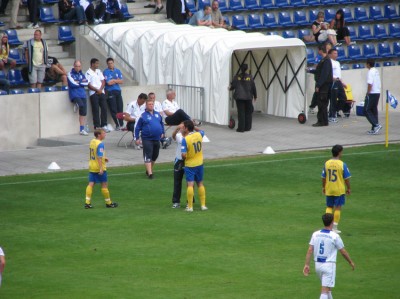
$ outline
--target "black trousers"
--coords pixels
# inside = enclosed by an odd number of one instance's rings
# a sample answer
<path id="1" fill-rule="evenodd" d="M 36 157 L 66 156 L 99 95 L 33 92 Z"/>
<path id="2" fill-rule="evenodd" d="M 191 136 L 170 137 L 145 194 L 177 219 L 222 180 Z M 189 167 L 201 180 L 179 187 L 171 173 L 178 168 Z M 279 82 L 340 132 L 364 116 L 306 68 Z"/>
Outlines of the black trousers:
<path id="1" fill-rule="evenodd" d="M 102 2 L 101 2 L 94 8 L 93 2 L 92 4 L 91 2 L 87 8 L 86 8 L 85 12 L 87 21 L 90 23 L 93 23 L 95 18 L 98 19 L 103 18 L 106 10 L 106 4 Z"/>
<path id="2" fill-rule="evenodd" d="M 237 131 L 243 132 L 246 131 L 250 131 L 252 127 L 252 121 L 253 105 L 252 100 L 236 100 L 236 104 L 238 113 L 238 126 Z"/>
<path id="3" fill-rule="evenodd" d="M 182 184 L 182 182 L 184 174 L 184 161 L 182 160 L 176 160 L 175 164 L 174 165 L 174 187 L 172 199 L 172 203 L 180 203 Z"/>
<path id="4" fill-rule="evenodd" d="M 378 108 L 377 108 L 379 100 L 380 94 L 370 94 L 365 98 L 364 109 L 365 116 L 372 126 L 372 131 L 379 124 L 378 115 Z"/>
<path id="5" fill-rule="evenodd" d="M 318 123 L 322 124 L 323 125 L 328 125 L 328 107 L 329 101 L 328 96 L 328 92 L 319 92 L 318 95 L 318 111 L 317 115 Z"/>
<path id="6" fill-rule="evenodd" d="M 342 110 L 341 107 L 343 106 L 347 99 L 345 91 L 343 85 L 341 81 L 335 81 L 332 86 L 330 96 L 330 102 L 329 117 L 334 118 L 338 117 L 337 116 L 337 111 Z"/>
<path id="7" fill-rule="evenodd" d="M 173 115 L 165 117 L 165 121 L 167 125 L 178 125 L 182 123 L 183 121 L 192 119 L 181 109 L 179 109 Z"/>
<path id="8" fill-rule="evenodd" d="M 112 119 L 113 119 L 116 126 L 121 127 L 123 126 L 123 121 L 122 119 L 118 120 L 116 114 L 119 113 L 123 112 L 123 101 L 121 93 L 121 91 L 117 90 L 112 90 L 107 92 L 108 97 L 107 99 L 108 105 Z"/>
<path id="9" fill-rule="evenodd" d="M 39 0 L 27 0 L 27 4 L 29 13 L 29 19 L 31 23 L 36 24 L 38 23 L 39 5 Z"/>
<path id="10" fill-rule="evenodd" d="M 93 123 L 95 128 L 103 127 L 107 125 L 107 100 L 105 94 L 99 94 L 101 95 L 94 93 L 96 94 L 91 95 L 90 98 L 92 110 L 93 118 Z"/>

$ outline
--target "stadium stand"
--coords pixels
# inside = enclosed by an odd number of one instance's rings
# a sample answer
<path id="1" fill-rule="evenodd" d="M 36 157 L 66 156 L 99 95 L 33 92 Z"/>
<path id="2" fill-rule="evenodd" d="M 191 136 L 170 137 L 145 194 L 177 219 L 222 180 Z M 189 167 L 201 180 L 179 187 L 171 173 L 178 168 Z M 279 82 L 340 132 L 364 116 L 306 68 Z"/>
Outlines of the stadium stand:
<path id="1" fill-rule="evenodd" d="M 42 91 L 38 88 L 28 88 L 28 93 L 39 93 Z"/>
<path id="2" fill-rule="evenodd" d="M 56 19 L 53 13 L 52 7 L 42 7 L 44 6 L 40 7 L 40 15 L 39 17 L 41 22 L 46 23 L 58 23 L 63 22 L 59 19 Z"/>
<path id="3" fill-rule="evenodd" d="M 70 26 L 59 26 L 58 29 L 58 39 L 60 44 L 70 43 L 75 41 L 75 37 L 73 36 L 72 31 Z"/>

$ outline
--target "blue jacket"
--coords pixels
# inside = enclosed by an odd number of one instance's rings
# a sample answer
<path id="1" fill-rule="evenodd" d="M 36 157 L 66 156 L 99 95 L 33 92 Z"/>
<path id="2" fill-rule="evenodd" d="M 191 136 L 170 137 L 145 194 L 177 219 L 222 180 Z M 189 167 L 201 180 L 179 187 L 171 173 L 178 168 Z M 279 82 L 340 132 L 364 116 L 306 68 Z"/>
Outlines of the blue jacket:
<path id="1" fill-rule="evenodd" d="M 153 115 L 147 111 L 145 111 L 138 120 L 135 129 L 135 140 L 138 140 L 141 131 L 141 136 L 142 140 L 160 140 L 163 133 L 164 135 L 164 128 L 163 121 L 161 115 L 157 111 L 153 111 Z"/>
<path id="2" fill-rule="evenodd" d="M 88 81 L 82 71 L 76 72 L 74 68 L 72 68 L 72 69 L 68 74 L 67 79 L 68 77 L 68 88 L 70 100 L 72 101 L 77 98 L 87 98 L 85 88 L 88 84 Z"/>
<path id="3" fill-rule="evenodd" d="M 116 68 L 113 69 L 115 70 L 111 70 L 108 68 L 103 71 L 103 74 L 105 78 L 106 83 L 105 88 L 106 91 L 110 91 L 115 90 L 121 91 L 119 84 L 109 85 L 107 84 L 110 80 L 115 79 L 122 79 L 123 81 L 123 77 L 122 74 L 120 70 Z"/>

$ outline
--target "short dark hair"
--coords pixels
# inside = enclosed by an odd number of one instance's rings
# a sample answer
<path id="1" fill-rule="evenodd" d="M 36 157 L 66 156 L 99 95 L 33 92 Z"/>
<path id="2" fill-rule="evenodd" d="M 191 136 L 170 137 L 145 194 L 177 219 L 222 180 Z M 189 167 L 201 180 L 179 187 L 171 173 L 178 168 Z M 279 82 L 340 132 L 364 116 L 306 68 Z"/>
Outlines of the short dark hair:
<path id="1" fill-rule="evenodd" d="M 188 129 L 189 132 L 193 132 L 194 128 L 194 124 L 193 121 L 189 120 L 185 120 L 183 123 L 184 127 Z"/>
<path id="2" fill-rule="evenodd" d="M 94 135 L 96 138 L 100 135 L 101 135 L 104 130 L 105 132 L 105 130 L 101 128 L 99 129 L 95 129 L 94 131 Z"/>
<path id="3" fill-rule="evenodd" d="M 114 62 L 114 59 L 110 57 L 108 59 L 107 57 L 106 63 L 108 63 L 110 61 Z"/>
<path id="4" fill-rule="evenodd" d="M 334 219 L 334 218 L 333 214 L 325 213 L 327 214 L 322 215 L 322 220 L 324 224 L 324 226 L 330 226 L 332 223 Z"/>
<path id="5" fill-rule="evenodd" d="M 151 95 L 155 95 L 155 93 L 154 92 L 150 92 L 148 95 L 149 98 Z"/>
<path id="6" fill-rule="evenodd" d="M 370 67 L 374 67 L 375 65 L 375 59 L 371 58 L 368 58 L 366 62 L 367 65 L 370 65 Z"/>
<path id="7" fill-rule="evenodd" d="M 338 51 L 337 50 L 336 48 L 331 48 L 328 52 L 328 54 L 330 54 L 334 51 Z"/>
<path id="8" fill-rule="evenodd" d="M 94 63 L 95 63 L 99 61 L 97 58 L 92 58 L 90 62 L 91 67 Z"/>
<path id="9" fill-rule="evenodd" d="M 333 157 L 337 157 L 340 153 L 341 152 L 343 151 L 343 146 L 342 146 L 338 144 L 337 144 L 333 146 L 331 152 L 332 150 L 332 153 Z"/>
<path id="10" fill-rule="evenodd" d="M 137 97 L 144 100 L 147 100 L 148 98 L 148 96 L 144 93 L 142 93 Z"/>

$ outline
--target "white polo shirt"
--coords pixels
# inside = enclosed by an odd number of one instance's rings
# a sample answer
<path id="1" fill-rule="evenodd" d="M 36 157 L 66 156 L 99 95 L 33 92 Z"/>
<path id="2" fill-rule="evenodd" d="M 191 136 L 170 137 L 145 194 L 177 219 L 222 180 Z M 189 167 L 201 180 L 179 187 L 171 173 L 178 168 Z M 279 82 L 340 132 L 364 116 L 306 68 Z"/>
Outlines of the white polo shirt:
<path id="1" fill-rule="evenodd" d="M 129 114 L 130 114 L 130 116 L 136 120 L 140 117 L 145 110 L 146 105 L 144 102 L 140 107 L 139 105 L 137 101 L 138 100 L 135 100 L 128 104 L 127 108 L 125 112 Z"/>
<path id="2" fill-rule="evenodd" d="M 169 111 L 170 113 L 174 113 L 178 110 L 180 109 L 179 106 L 175 100 L 170 101 L 170 100 L 167 99 L 163 101 L 162 106 L 162 110 L 165 111 Z"/>
<path id="3" fill-rule="evenodd" d="M 159 101 L 155 101 L 154 104 L 154 110 L 160 113 L 160 114 L 164 119 L 165 115 L 165 114 L 163 110 L 162 105 Z"/>
<path id="4" fill-rule="evenodd" d="M 181 132 L 180 132 L 175 135 L 175 140 L 177 143 L 175 158 L 175 160 L 182 160 L 181 148 L 183 137 Z"/>
<path id="5" fill-rule="evenodd" d="M 331 59 L 332 65 L 333 78 L 334 80 L 338 78 L 340 79 L 342 78 L 341 75 L 341 67 L 340 62 L 339 62 L 335 60 Z"/>
<path id="6" fill-rule="evenodd" d="M 381 92 L 381 82 L 379 72 L 375 67 L 370 68 L 367 75 L 367 83 L 372 85 L 370 93 L 373 94 L 380 94 Z"/>
<path id="7" fill-rule="evenodd" d="M 86 77 L 89 83 L 94 87 L 98 89 L 101 87 L 103 79 L 104 81 L 105 79 L 103 73 L 100 71 L 102 70 L 96 69 L 94 72 L 90 67 L 86 73 Z M 90 96 L 96 93 L 94 92 L 96 91 L 91 90 L 89 90 L 89 94 Z M 104 89 L 103 88 L 102 93 L 104 93 Z"/>

